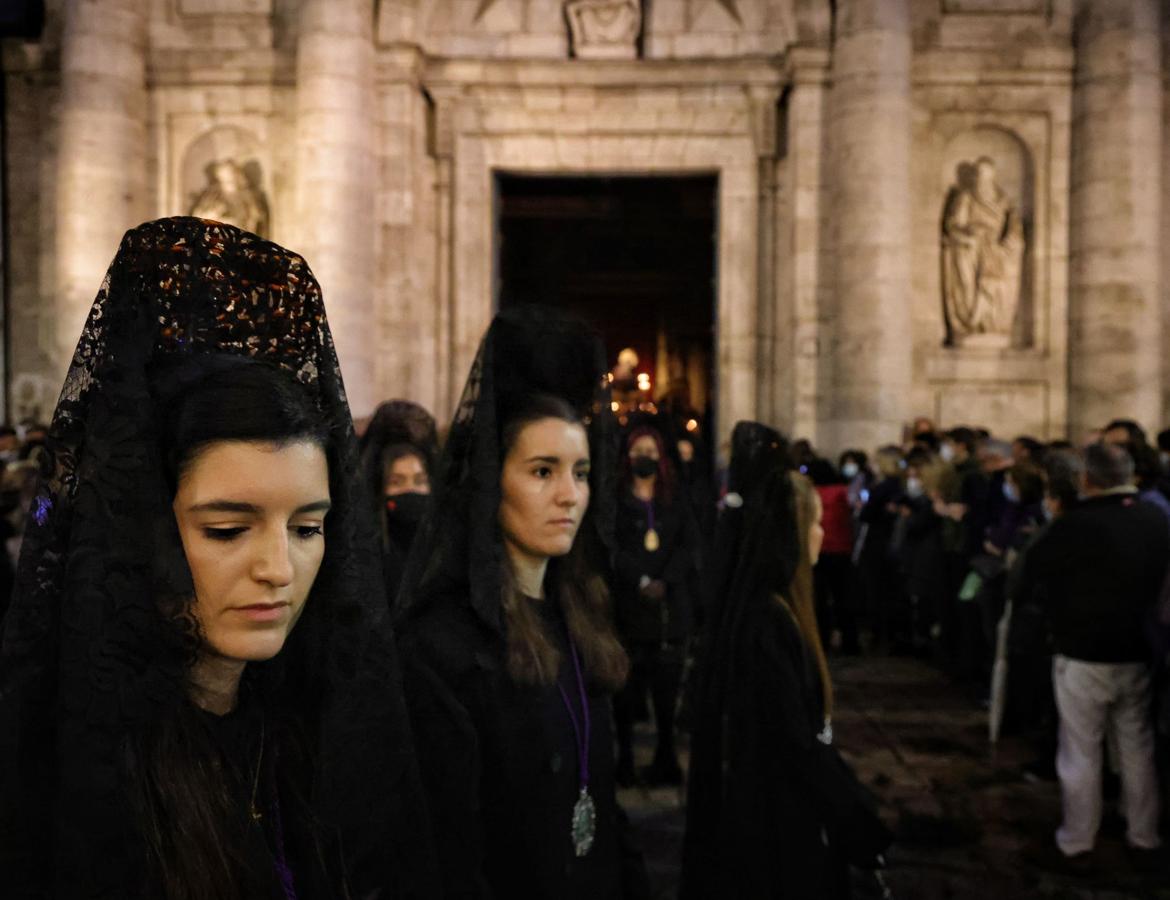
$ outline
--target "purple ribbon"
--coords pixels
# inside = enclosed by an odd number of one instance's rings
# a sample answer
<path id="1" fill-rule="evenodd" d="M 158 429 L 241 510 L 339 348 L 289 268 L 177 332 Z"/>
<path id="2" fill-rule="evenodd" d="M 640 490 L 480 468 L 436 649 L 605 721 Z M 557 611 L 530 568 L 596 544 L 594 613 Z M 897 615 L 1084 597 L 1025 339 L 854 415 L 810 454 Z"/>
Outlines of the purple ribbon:
<path id="1" fill-rule="evenodd" d="M 565 690 L 558 680 L 558 689 L 573 726 L 578 753 L 580 787 L 587 788 L 589 784 L 589 764 L 588 759 L 591 731 L 591 720 L 586 692 L 578 655 L 571 637 L 568 637 L 568 644 L 573 662 L 582 709 L 584 727 L 582 729 Z"/>

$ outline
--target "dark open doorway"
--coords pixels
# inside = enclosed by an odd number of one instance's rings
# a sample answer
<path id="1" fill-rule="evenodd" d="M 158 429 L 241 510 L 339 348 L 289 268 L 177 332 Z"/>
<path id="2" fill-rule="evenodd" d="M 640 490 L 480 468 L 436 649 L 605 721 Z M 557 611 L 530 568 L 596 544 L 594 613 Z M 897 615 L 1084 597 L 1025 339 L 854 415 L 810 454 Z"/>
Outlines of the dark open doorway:
<path id="1" fill-rule="evenodd" d="M 692 429 L 707 434 L 716 394 L 714 365 L 716 276 L 717 177 L 538 176 L 497 174 L 497 244 L 496 289 L 499 308 L 524 303 L 555 304 L 583 317 L 603 335 L 612 369 L 622 348 L 633 348 L 639 361 L 630 381 L 623 383 L 620 368 L 614 394 L 624 416 L 636 407 L 669 415 L 682 430 L 693 417 Z"/>

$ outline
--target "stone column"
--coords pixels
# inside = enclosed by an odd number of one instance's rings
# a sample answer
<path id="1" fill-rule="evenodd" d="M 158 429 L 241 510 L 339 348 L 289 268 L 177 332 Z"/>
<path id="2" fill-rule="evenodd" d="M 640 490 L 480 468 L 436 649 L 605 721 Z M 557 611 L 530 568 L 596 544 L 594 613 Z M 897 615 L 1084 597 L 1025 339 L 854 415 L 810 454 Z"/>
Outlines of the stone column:
<path id="1" fill-rule="evenodd" d="M 114 256 L 124 232 L 146 218 L 147 101 L 145 83 L 146 5 L 136 0 L 104 0 L 100 2 L 71 2 L 64 5 L 56 198 L 55 294 L 53 354 L 55 367 L 63 376 L 107 266 Z"/>
<path id="2" fill-rule="evenodd" d="M 1077 51 L 1073 109 L 1070 223 L 1069 433 L 1074 440 L 1116 417 L 1134 418 L 1149 428 L 1161 425 L 1160 205 L 1161 201 L 1161 86 L 1158 0 L 1090 0 L 1079 4 L 1076 40 Z"/>
<path id="3" fill-rule="evenodd" d="M 300 236 L 294 248 L 305 256 L 321 284 L 332 333 L 337 347 L 351 409 L 355 417 L 367 416 L 383 397 L 375 376 L 379 333 L 374 297 L 377 237 L 375 210 L 379 188 L 375 176 L 374 10 L 372 0 L 305 0 L 302 8 L 297 56 L 296 144 L 296 233 Z"/>
<path id="4" fill-rule="evenodd" d="M 912 367 L 911 324 L 911 188 L 911 42 L 908 0 L 843 0 L 837 5 L 836 36 L 832 62 L 828 125 L 831 256 L 829 260 L 834 282 L 831 339 L 832 388 L 822 404 L 826 450 L 857 446 L 868 450 L 899 439 L 901 426 L 908 417 Z"/>

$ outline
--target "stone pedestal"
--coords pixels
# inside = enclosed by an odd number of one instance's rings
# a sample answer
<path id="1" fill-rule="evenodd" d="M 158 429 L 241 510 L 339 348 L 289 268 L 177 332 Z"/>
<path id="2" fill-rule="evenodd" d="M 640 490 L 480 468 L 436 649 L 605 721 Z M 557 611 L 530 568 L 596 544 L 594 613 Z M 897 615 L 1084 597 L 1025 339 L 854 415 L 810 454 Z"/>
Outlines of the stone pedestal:
<path id="1" fill-rule="evenodd" d="M 1160 211 L 1161 129 L 1157 111 L 1161 109 L 1161 72 L 1158 4 L 1152 0 L 1112 0 L 1084 3 L 1078 17 L 1071 176 L 1071 248 L 1069 366 L 1069 430 L 1073 440 L 1117 417 L 1134 418 L 1150 428 L 1161 423 Z"/>
<path id="2" fill-rule="evenodd" d="M 835 297 L 831 347 L 833 373 L 832 388 L 824 399 L 824 434 L 820 441 L 830 450 L 854 445 L 869 449 L 896 440 L 907 417 L 912 373 L 910 264 L 911 204 L 910 175 L 911 139 L 911 39 L 907 0 L 848 0 L 838 5 L 836 42 L 831 75 L 828 132 L 832 226 L 831 253 Z"/>
<path id="3" fill-rule="evenodd" d="M 146 5 L 134 0 L 107 0 L 101 3 L 69 3 L 65 5 L 61 60 L 61 89 L 56 208 L 54 363 L 60 378 L 64 375 L 82 327 L 106 269 L 125 231 L 145 219 L 147 95 L 145 81 Z"/>
<path id="4" fill-rule="evenodd" d="M 306 0 L 302 8 L 300 35 L 297 51 L 296 222 L 292 230 L 300 236 L 292 248 L 303 254 L 321 283 L 330 325 L 339 356 L 351 409 L 355 418 L 369 414 L 380 399 L 375 362 L 379 344 L 375 300 L 376 197 L 373 8 L 371 0 Z"/>

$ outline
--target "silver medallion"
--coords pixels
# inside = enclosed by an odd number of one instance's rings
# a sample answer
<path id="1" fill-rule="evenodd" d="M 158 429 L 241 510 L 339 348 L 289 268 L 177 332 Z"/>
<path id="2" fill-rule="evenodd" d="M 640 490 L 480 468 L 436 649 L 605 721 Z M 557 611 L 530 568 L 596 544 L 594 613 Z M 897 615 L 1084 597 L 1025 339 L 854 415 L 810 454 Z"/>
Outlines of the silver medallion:
<path id="1" fill-rule="evenodd" d="M 594 841 L 596 822 L 596 809 L 593 800 L 586 787 L 582 787 L 578 798 L 573 808 L 571 833 L 576 856 L 583 857 L 588 854 Z"/>

